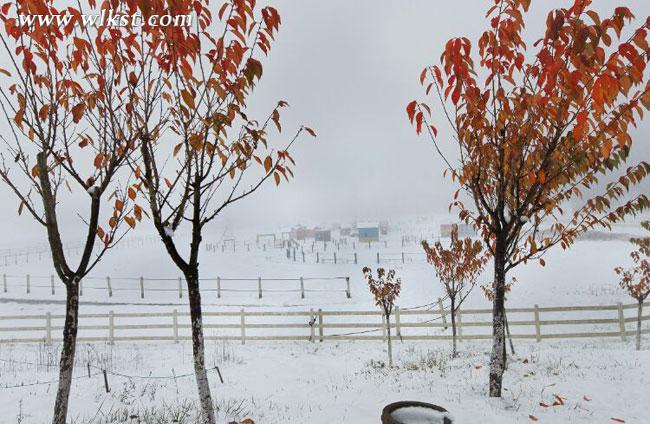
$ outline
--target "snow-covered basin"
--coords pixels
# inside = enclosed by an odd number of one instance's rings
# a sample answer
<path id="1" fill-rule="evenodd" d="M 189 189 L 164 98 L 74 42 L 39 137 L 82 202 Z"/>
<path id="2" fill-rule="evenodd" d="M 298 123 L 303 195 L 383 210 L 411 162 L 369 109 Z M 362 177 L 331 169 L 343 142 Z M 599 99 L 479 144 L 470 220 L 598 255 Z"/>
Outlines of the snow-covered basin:
<path id="1" fill-rule="evenodd" d="M 444 419 L 449 416 L 447 413 L 438 411 L 431 408 L 420 406 L 406 406 L 397 409 L 390 414 L 392 418 L 402 424 L 444 424 Z"/>

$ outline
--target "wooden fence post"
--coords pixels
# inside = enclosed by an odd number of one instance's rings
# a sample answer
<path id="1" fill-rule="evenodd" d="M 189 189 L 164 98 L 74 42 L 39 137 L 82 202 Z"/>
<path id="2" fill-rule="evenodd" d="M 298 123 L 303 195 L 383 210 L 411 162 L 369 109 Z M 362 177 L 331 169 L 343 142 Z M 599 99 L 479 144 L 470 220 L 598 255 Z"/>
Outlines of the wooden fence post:
<path id="1" fill-rule="evenodd" d="M 245 313 L 244 308 L 241 309 L 240 322 L 241 344 L 244 345 L 245 343 L 245 334 L 246 336 L 245 327 Z"/>
<path id="2" fill-rule="evenodd" d="M 440 314 L 441 316 L 441 320 L 444 326 L 444 330 L 446 330 L 448 329 L 446 317 L 443 303 L 441 298 L 438 298 L 438 302 Z"/>
<path id="3" fill-rule="evenodd" d="M 357 254 L 358 253 L 354 252 L 354 264 L 356 265 L 358 263 L 357 258 Z"/>
<path id="4" fill-rule="evenodd" d="M 221 298 L 221 278 L 219 277 L 217 277 L 217 297 L 220 298 Z"/>
<path id="5" fill-rule="evenodd" d="M 182 298 L 183 294 L 183 290 L 182 281 L 181 277 L 178 277 L 178 283 L 179 299 Z"/>
<path id="6" fill-rule="evenodd" d="M 55 295 L 55 286 L 54 275 L 50 275 L 51 290 L 51 294 L 54 295 Z"/>
<path id="7" fill-rule="evenodd" d="M 300 284 L 301 298 L 304 299 L 305 297 L 305 295 L 304 280 L 302 276 L 300 278 Z"/>
<path id="8" fill-rule="evenodd" d="M 178 319 L 178 314 L 177 309 L 173 309 L 173 332 L 175 344 L 179 342 L 179 338 Z"/>
<path id="9" fill-rule="evenodd" d="M 261 299 L 262 297 L 262 278 L 260 277 L 258 277 L 258 298 Z"/>
<path id="10" fill-rule="evenodd" d="M 106 280 L 108 291 L 109 297 L 112 297 L 113 295 L 113 293 L 111 283 L 111 279 L 109 275 L 108 277 L 107 275 Z"/>
<path id="11" fill-rule="evenodd" d="M 316 318 L 313 307 L 310 310 L 310 322 L 309 320 L 310 328 L 310 342 L 314 343 L 315 341 L 315 330 L 314 326 L 316 319 Z"/>
<path id="12" fill-rule="evenodd" d="M 337 264 L 337 256 L 336 252 L 333 253 L 334 257 L 334 264 Z"/>
<path id="13" fill-rule="evenodd" d="M 377 259 L 376 260 L 378 265 L 380 262 L 380 254 L 381 253 L 377 252 L 376 257 Z"/>
<path id="14" fill-rule="evenodd" d="M 617 305 L 618 309 L 619 327 L 622 341 L 626 341 L 626 333 L 625 320 L 623 307 L 621 302 L 618 302 Z"/>
<path id="15" fill-rule="evenodd" d="M 114 329 L 115 325 L 114 324 L 114 313 L 111 309 L 111 311 L 109 311 L 109 344 L 112 345 L 114 344 Z"/>
<path id="16" fill-rule="evenodd" d="M 404 252 L 401 252 L 402 265 L 403 264 L 405 263 L 405 256 Z"/>
<path id="17" fill-rule="evenodd" d="M 395 315 L 396 333 L 397 337 L 401 337 L 400 317 L 400 311 L 399 306 L 396 306 L 395 309 Z"/>
<path id="18" fill-rule="evenodd" d="M 144 283 L 144 279 L 141 275 L 140 280 L 140 291 L 141 297 L 143 300 L 145 296 Z"/>
<path id="19" fill-rule="evenodd" d="M 305 252 L 303 251 L 301 252 L 302 256 L 302 262 L 305 263 Z"/>
<path id="20" fill-rule="evenodd" d="M 456 311 L 457 317 L 457 324 L 456 322 L 457 327 L 457 331 L 458 341 L 461 342 L 463 341 L 462 324 L 462 314 L 460 308 Z"/>
<path id="21" fill-rule="evenodd" d="M 46 344 L 51 346 L 52 342 L 52 321 L 51 312 L 47 312 L 46 317 Z"/>
<path id="22" fill-rule="evenodd" d="M 319 330 L 319 334 L 320 342 L 323 342 L 324 331 L 323 324 L 323 314 L 322 309 L 319 308 L 318 310 Z"/>
<path id="23" fill-rule="evenodd" d="M 539 308 L 537 304 L 535 304 L 534 307 L 534 317 L 535 325 L 536 337 L 536 341 L 539 342 L 541 341 L 541 332 L 540 319 Z"/>
<path id="24" fill-rule="evenodd" d="M 26 276 L 26 293 L 29 294 L 31 290 L 30 285 L 30 276 L 28 273 Z"/>
<path id="25" fill-rule="evenodd" d="M 4 293 L 7 293 L 7 278 L 6 274 L 3 274 L 3 289 Z"/>
<path id="26" fill-rule="evenodd" d="M 346 295 L 348 299 L 351 298 L 350 280 L 350 277 L 348 276 L 349 277 L 345 277 L 346 281 Z"/>
<path id="27" fill-rule="evenodd" d="M 319 252 L 316 252 L 316 263 L 317 263 L 321 262 L 319 260 Z"/>

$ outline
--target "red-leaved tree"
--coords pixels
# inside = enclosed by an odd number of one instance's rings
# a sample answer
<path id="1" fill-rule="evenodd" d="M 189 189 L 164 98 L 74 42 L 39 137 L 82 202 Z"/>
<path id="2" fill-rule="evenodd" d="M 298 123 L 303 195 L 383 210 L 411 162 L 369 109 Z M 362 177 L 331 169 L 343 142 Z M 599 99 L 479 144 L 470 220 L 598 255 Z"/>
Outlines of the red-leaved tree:
<path id="1" fill-rule="evenodd" d="M 80 8 L 68 7 L 56 8 L 53 0 L 18 0 L 1 5 L 0 18 L 3 22 L 0 40 L 10 68 L 0 70 L 8 78 L 3 80 L 0 89 L 2 111 L 10 129 L 0 137 L 3 143 L 0 177 L 19 200 L 18 213 L 26 213 L 42 226 L 48 242 L 54 270 L 66 290 L 66 310 L 60 361 L 59 380 L 52 423 L 65 424 L 75 358 L 78 318 L 80 283 L 123 234 L 119 228 L 125 223 L 132 229 L 142 217 L 143 210 L 131 201 L 135 193 L 129 191 L 129 173 L 122 173 L 139 140 L 138 124 L 132 113 L 133 101 L 124 94 L 128 90 L 127 71 L 133 63 L 130 48 L 124 41 L 136 37 L 130 28 L 83 27 Z M 69 257 L 64 248 L 66 240 L 84 237 L 80 258 Z M 72 210 L 80 216 L 79 225 L 62 227 L 58 218 Z M 19 21 L 19 16 L 48 18 L 66 15 L 71 17 L 66 25 L 61 25 L 55 20 L 34 19 L 31 23 Z M 86 205 L 76 211 L 73 205 Z"/>
<path id="2" fill-rule="evenodd" d="M 458 239 L 458 226 L 454 224 L 451 229 L 449 248 L 444 247 L 438 240 L 432 247 L 425 239 L 421 243 L 427 257 L 427 261 L 434 266 L 436 274 L 450 300 L 450 308 L 452 328 L 452 356 L 457 357 L 457 338 L 456 315 L 459 308 L 475 286 L 478 278 L 490 258 L 489 252 L 483 252 L 483 245 L 480 240 L 473 240 L 468 237 L 464 239 Z"/>
<path id="3" fill-rule="evenodd" d="M 619 286 L 626 290 L 630 296 L 636 300 L 638 304 L 637 311 L 636 349 L 640 351 L 641 341 L 643 304 L 650 294 L 650 237 L 632 238 L 631 242 L 638 246 L 638 250 L 633 251 L 630 255 L 635 265 L 630 268 L 616 267 L 615 271 L 620 277 Z M 643 221 L 642 226 L 645 230 L 650 231 L 650 221 Z"/>
<path id="4" fill-rule="evenodd" d="M 389 367 L 393 366 L 391 331 L 390 317 L 393 311 L 396 301 L 399 296 L 401 289 L 401 279 L 397 277 L 394 270 L 387 271 L 383 268 L 377 268 L 377 277 L 375 278 L 370 267 L 364 267 L 362 271 L 371 293 L 375 299 L 376 305 L 381 307 L 384 316 L 386 321 Z"/>
<path id="5" fill-rule="evenodd" d="M 144 26 L 140 67 L 129 77 L 133 83 L 128 96 L 138 100 L 132 109 L 140 130 L 140 158 L 131 162 L 137 181 L 130 189 L 146 199 L 151 218 L 170 260 L 184 276 L 188 291 L 194 364 L 202 422 L 215 424 L 215 410 L 205 362 L 205 347 L 202 314 L 199 252 L 205 229 L 218 218 L 227 207 L 250 196 L 269 182 L 289 181 L 294 163 L 289 151 L 302 133 L 316 135 L 309 127 L 301 127 L 289 137 L 281 136 L 280 111 L 289 105 L 281 100 L 260 121 L 249 115 L 247 101 L 263 75 L 262 58 L 268 53 L 281 22 L 279 12 L 271 6 L 260 7 L 255 0 L 230 0 L 214 3 L 207 0 L 151 0 L 147 2 L 127 1 L 119 4 L 128 13 L 140 12 L 144 15 L 192 15 L 194 24 L 190 26 L 166 27 Z M 188 244 L 174 235 L 183 230 L 191 235 Z"/>
<path id="6" fill-rule="evenodd" d="M 645 73 L 649 55 L 648 34 L 650 19 L 644 17 L 631 28 L 634 16 L 628 8 L 618 6 L 609 17 L 602 18 L 590 6 L 591 0 L 574 0 L 569 6 L 548 12 L 545 31 L 531 47 L 522 40 L 522 33 L 530 0 L 495 0 L 487 13 L 489 27 L 479 39 L 475 51 L 471 41 L 464 37 L 449 39 L 441 56 L 441 66 L 427 66 L 419 76 L 427 95 L 433 96 L 449 125 L 459 157 L 451 157 L 440 148 L 436 127 L 429 123 L 431 107 L 427 103 L 415 101 L 408 104 L 406 113 L 418 132 L 426 131 L 447 166 L 447 173 L 459 186 L 452 204 L 460 209 L 460 218 L 478 228 L 494 260 L 493 339 L 489 383 L 490 396 L 501 397 L 504 362 L 504 305 L 507 274 L 520 264 L 535 260 L 544 265 L 543 255 L 554 246 L 570 247 L 580 235 L 595 227 L 606 227 L 649 206 L 650 202 L 645 194 L 631 195 L 630 188 L 645 178 L 650 170 L 648 162 L 635 163 L 625 168 L 633 142 L 630 131 L 643 116 L 643 109 L 650 109 L 650 90 Z"/>

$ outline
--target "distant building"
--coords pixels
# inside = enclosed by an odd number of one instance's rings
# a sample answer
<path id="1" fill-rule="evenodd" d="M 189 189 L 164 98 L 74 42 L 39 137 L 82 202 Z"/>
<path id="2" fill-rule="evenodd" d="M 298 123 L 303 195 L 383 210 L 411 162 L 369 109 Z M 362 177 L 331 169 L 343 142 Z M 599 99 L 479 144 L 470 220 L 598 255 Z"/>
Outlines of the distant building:
<path id="1" fill-rule="evenodd" d="M 342 227 L 340 230 L 340 235 L 343 236 L 350 236 L 351 234 L 351 228 L 347 227 Z"/>
<path id="2" fill-rule="evenodd" d="M 316 229 L 315 232 L 315 241 L 324 242 L 330 242 L 331 240 L 331 231 L 329 230 Z"/>
<path id="3" fill-rule="evenodd" d="M 292 240 L 298 240 L 302 241 L 306 239 L 308 235 L 308 231 L 306 227 L 305 227 L 301 225 L 299 226 L 291 228 L 291 232 L 290 236 Z"/>
<path id="4" fill-rule="evenodd" d="M 464 238 L 467 237 L 474 237 L 478 235 L 472 226 L 467 224 L 456 224 L 458 227 L 458 237 Z M 450 237 L 453 224 L 441 224 L 440 227 L 440 237 Z"/>
<path id="5" fill-rule="evenodd" d="M 359 242 L 371 242 L 379 240 L 380 228 L 379 224 L 375 222 L 366 222 L 357 224 L 358 238 Z"/>

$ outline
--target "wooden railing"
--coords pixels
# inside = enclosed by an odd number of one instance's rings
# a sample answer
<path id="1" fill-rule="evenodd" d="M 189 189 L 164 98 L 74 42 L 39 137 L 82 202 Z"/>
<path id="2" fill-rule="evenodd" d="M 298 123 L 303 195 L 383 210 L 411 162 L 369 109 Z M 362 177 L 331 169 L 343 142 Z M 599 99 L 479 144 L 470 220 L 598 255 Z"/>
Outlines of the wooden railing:
<path id="1" fill-rule="evenodd" d="M 262 341 L 280 341 L 385 340 L 387 331 L 386 321 L 379 311 L 325 311 L 320 309 L 304 311 L 241 311 L 203 312 L 206 340 Z M 637 304 L 620 304 L 607 306 L 575 306 L 553 307 L 513 308 L 507 310 L 509 327 L 513 339 L 533 339 L 539 342 L 545 339 L 604 337 L 619 337 L 624 340 L 635 333 Z M 175 310 L 162 313 L 105 313 L 80 315 L 79 342 L 97 342 L 178 341 L 191 339 L 189 314 Z M 449 309 L 442 309 L 435 303 L 428 309 L 396 309 L 391 318 L 390 326 L 395 337 L 402 340 L 450 340 Z M 44 315 L 24 315 L 0 316 L 0 344 L 16 343 L 58 342 L 65 316 L 48 313 Z M 457 314 L 458 341 L 490 339 L 492 322 L 483 318 L 491 314 L 491 309 L 464 309 Z M 650 315 L 643 315 L 642 322 L 650 320 Z M 650 333 L 646 325 L 642 334 Z"/>

